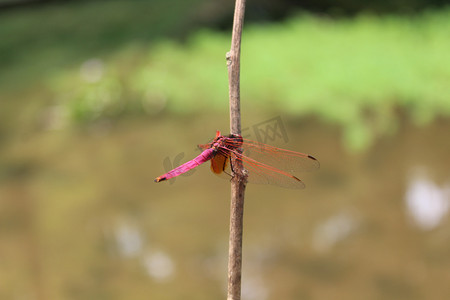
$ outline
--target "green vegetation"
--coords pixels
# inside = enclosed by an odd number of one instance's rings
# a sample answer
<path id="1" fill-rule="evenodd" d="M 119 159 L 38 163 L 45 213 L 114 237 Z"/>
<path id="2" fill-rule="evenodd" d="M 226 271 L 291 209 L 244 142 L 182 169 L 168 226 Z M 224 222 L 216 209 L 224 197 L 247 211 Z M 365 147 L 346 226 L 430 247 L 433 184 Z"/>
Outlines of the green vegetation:
<path id="1" fill-rule="evenodd" d="M 93 55 L 104 56 L 121 51 L 123 46 L 132 43 L 150 43 L 162 37 L 183 37 L 193 26 L 193 20 L 196 15 L 198 7 L 205 0 L 196 0 L 184 1 L 176 0 L 128 1 L 113 0 L 109 1 L 70 1 L 64 4 L 54 3 L 18 10 L 3 11 L 0 15 L 0 89 L 6 89 L 12 86 L 21 89 L 23 85 L 35 80 L 70 67 L 85 60 Z"/>
<path id="2" fill-rule="evenodd" d="M 450 116 L 450 39 L 450 8 L 439 12 L 428 12 L 416 17 L 394 16 L 377 17 L 365 15 L 352 19 L 329 19 L 300 15 L 281 24 L 249 25 L 244 32 L 242 63 L 242 93 L 244 109 L 273 110 L 296 117 L 312 116 L 342 127 L 346 143 L 351 149 L 362 149 L 369 145 L 375 136 L 395 132 L 398 110 L 405 112 L 418 124 L 425 124 L 440 116 Z M 174 114 L 199 113 L 212 110 L 221 111 L 227 108 L 227 79 L 224 56 L 229 46 L 229 34 L 204 30 L 192 35 L 184 44 L 162 39 L 150 46 L 142 43 L 129 43 L 104 55 L 98 54 L 99 59 L 88 60 L 83 64 L 44 77 L 54 103 L 70 120 L 84 123 L 101 118 L 115 118 L 136 113 L 154 115 L 164 112 Z"/>
<path id="3" fill-rule="evenodd" d="M 330 20 L 301 16 L 280 25 L 252 26 L 244 32 L 242 64 L 242 97 L 249 107 L 255 106 L 269 110 L 277 109 L 280 113 L 298 116 L 314 115 L 329 122 L 338 124 L 344 128 L 346 142 L 354 149 L 367 147 L 375 135 L 392 132 L 396 126 L 396 110 L 406 111 L 414 121 L 420 124 L 429 122 L 438 116 L 450 116 L 450 56 L 450 39 L 450 9 L 439 13 L 427 14 L 417 18 L 395 17 L 379 18 L 364 16 L 351 20 Z M 142 60 L 122 78 L 122 83 L 111 84 L 119 78 L 113 74 L 123 69 L 115 58 L 109 64 L 113 70 L 96 83 L 81 83 L 77 70 L 62 80 L 70 84 L 59 92 L 78 91 L 65 104 L 77 108 L 71 111 L 77 116 L 81 106 L 87 115 L 101 116 L 103 112 L 117 114 L 141 107 L 148 113 L 158 114 L 163 108 L 172 113 L 195 113 L 212 109 L 226 109 L 227 85 L 226 71 L 224 65 L 224 53 L 229 43 L 229 35 L 208 31 L 204 31 L 192 36 L 185 46 L 171 42 L 162 42 L 150 49 L 150 55 Z M 100 94 L 117 95 L 122 91 L 122 100 L 109 98 L 101 99 Z M 108 86 L 112 89 L 109 93 L 103 93 Z M 123 106 L 126 98 L 128 107 Z"/>

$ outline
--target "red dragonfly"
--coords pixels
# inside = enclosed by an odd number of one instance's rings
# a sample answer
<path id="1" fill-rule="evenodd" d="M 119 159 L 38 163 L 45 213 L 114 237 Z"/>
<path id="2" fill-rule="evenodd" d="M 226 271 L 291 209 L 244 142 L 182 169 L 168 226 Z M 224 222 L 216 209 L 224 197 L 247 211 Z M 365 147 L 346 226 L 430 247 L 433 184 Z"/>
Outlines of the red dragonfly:
<path id="1" fill-rule="evenodd" d="M 272 184 L 288 188 L 304 188 L 305 186 L 302 181 L 291 173 L 295 173 L 299 171 L 310 171 L 318 169 L 320 165 L 317 159 L 310 155 L 278 148 L 254 141 L 243 139 L 240 135 L 232 134 L 223 137 L 218 130 L 215 139 L 210 143 L 198 146 L 204 151 L 195 158 L 185 163 L 163 175 L 156 178 L 155 182 L 164 181 L 182 174 L 210 160 L 212 172 L 218 175 L 224 175 L 229 178 L 233 175 L 233 158 L 242 161 L 244 167 L 248 173 L 248 182 L 252 183 L 267 184 Z M 239 148 L 242 152 L 237 151 Z"/>

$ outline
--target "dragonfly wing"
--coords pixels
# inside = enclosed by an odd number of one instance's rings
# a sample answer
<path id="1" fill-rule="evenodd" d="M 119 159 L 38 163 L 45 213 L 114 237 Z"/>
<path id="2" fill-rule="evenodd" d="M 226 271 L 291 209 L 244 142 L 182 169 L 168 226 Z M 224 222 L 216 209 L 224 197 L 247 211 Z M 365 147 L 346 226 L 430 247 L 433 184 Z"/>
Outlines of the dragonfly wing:
<path id="1" fill-rule="evenodd" d="M 317 170 L 320 166 L 318 160 L 307 154 L 302 153 L 279 148 L 254 141 L 244 139 L 244 142 L 242 143 L 243 155 L 252 159 L 258 162 L 260 162 L 286 172 L 295 174 L 300 172 Z"/>
<path id="2" fill-rule="evenodd" d="M 301 189 L 305 187 L 304 183 L 299 179 L 293 175 L 268 165 L 266 165 L 251 158 L 244 156 L 236 151 L 223 148 L 220 148 L 216 155 L 216 158 L 219 154 L 219 161 L 222 161 L 223 157 L 227 158 L 224 164 L 220 163 L 220 166 L 223 167 L 223 172 L 214 172 L 222 177 L 230 178 L 233 173 L 232 166 L 232 159 L 230 162 L 230 157 L 242 161 L 243 164 L 248 173 L 248 177 L 247 179 L 249 183 L 264 184 L 272 184 L 287 188 Z M 212 161 L 212 165 L 216 163 Z"/>
<path id="3" fill-rule="evenodd" d="M 295 175 L 299 172 L 306 171 L 312 171 L 318 169 L 320 165 L 318 161 L 313 157 L 307 154 L 296 152 L 275 147 L 254 141 L 243 139 L 239 147 L 243 150 L 242 154 L 234 150 L 236 144 L 235 140 L 230 139 L 230 141 L 225 141 L 224 151 L 229 150 L 234 157 L 241 160 L 248 171 L 248 182 L 267 184 L 272 184 L 289 188 L 304 188 L 304 183 Z"/>
<path id="4" fill-rule="evenodd" d="M 229 138 L 229 140 L 225 139 L 221 140 L 221 144 L 218 148 L 214 157 L 211 162 L 211 168 L 214 173 L 222 177 L 230 178 L 233 173 L 232 162 L 235 159 L 242 161 L 244 167 L 248 172 L 248 182 L 262 184 L 274 184 L 282 187 L 300 189 L 305 187 L 304 183 L 295 175 L 297 172 L 306 171 L 311 171 L 319 168 L 319 162 L 313 157 L 309 155 L 293 151 L 282 149 L 254 141 L 244 139 L 240 139 L 238 147 L 242 149 L 243 153 L 239 153 L 236 149 L 237 140 L 233 138 Z"/>
<path id="5" fill-rule="evenodd" d="M 295 176 L 284 171 L 280 170 L 276 168 L 259 162 L 243 155 L 234 154 L 238 159 L 242 160 L 244 167 L 248 173 L 248 182 L 252 183 L 263 184 L 271 184 L 287 188 L 300 189 L 304 188 L 305 184 L 299 179 Z"/>

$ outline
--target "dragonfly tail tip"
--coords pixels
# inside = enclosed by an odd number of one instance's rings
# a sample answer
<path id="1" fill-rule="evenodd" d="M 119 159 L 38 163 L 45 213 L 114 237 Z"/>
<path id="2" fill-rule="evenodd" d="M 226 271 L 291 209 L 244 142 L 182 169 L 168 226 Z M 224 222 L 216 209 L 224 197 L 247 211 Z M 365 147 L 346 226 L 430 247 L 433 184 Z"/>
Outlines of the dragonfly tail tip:
<path id="1" fill-rule="evenodd" d="M 166 178 L 164 177 L 157 177 L 154 181 L 154 182 L 158 182 L 166 180 Z"/>

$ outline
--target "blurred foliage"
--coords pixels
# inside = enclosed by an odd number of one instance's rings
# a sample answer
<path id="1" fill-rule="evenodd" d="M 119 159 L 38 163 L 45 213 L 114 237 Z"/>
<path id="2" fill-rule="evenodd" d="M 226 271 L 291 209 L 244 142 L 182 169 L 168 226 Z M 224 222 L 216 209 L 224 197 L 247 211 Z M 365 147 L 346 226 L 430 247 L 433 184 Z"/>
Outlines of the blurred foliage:
<path id="1" fill-rule="evenodd" d="M 28 84 L 38 78 L 81 62 L 91 55 L 105 55 L 116 52 L 125 44 L 136 42 L 141 43 L 147 43 L 162 37 L 182 37 L 190 30 L 195 28 L 194 21 L 197 17 L 199 6 L 204 0 L 181 1 L 177 0 L 127 1 L 111 0 L 113 1 L 68 1 L 63 5 L 52 3 L 47 3 L 37 6 L 23 8 L 19 10 L 7 10 L 0 13 L 0 88 L 6 89 L 11 87 L 22 88 L 24 84 Z"/>
<path id="2" fill-rule="evenodd" d="M 351 14 L 361 12 L 376 12 L 380 13 L 385 12 L 414 12 L 426 8 L 441 6 L 447 4 L 446 0 L 384 0 L 380 1 L 360 0 L 286 0 L 280 0 L 276 1 L 268 0 L 246 0 L 246 8 L 247 14 L 250 20 L 273 20 L 285 16 L 293 10 L 299 9 L 323 13 L 346 14 Z M 50 2 L 61 3 L 67 3 L 67 0 L 0 0 L 0 9 L 11 8 L 16 8 L 26 6 L 35 6 L 44 5 Z M 210 7 L 219 7 L 228 6 L 233 1 L 223 0 L 208 0 Z M 125 2 L 153 2 L 155 0 L 149 0 L 145 1 L 139 0 L 129 0 Z M 91 1 L 81 0 L 71 0 L 71 2 L 82 3 Z M 97 2 L 107 2 L 111 0 L 97 0 Z M 177 0 L 171 0 L 175 4 Z"/>
<path id="3" fill-rule="evenodd" d="M 62 5 L 49 4 L 16 11 L 3 11 L 0 20 L 0 95 L 0 135 L 10 135 L 10 128 L 21 126 L 36 127 L 36 122 L 47 128 L 60 128 L 69 124 L 88 124 L 93 121 L 139 115 L 182 114 L 225 110 L 228 91 L 224 55 L 229 48 L 229 33 L 205 30 L 191 34 L 201 23 L 220 28 L 230 24 L 230 1 L 156 1 L 75 1 Z M 340 126 L 349 149 L 364 149 L 378 136 L 395 132 L 398 118 L 397 111 L 405 112 L 418 124 L 425 124 L 439 116 L 449 116 L 448 83 L 450 75 L 449 43 L 450 13 L 448 9 L 407 16 L 361 14 L 353 18 L 334 18 L 299 14 L 279 23 L 248 23 L 244 33 L 242 63 L 242 91 L 244 110 L 276 111 L 293 117 L 312 116 Z M 266 10 L 274 14 L 283 10 L 266 1 L 249 1 L 248 20 L 277 18 L 265 15 Z M 284 1 L 286 5 L 297 5 L 296 1 Z M 22 119 L 14 115 L 13 111 L 21 111 Z"/>
<path id="4" fill-rule="evenodd" d="M 395 132 L 397 110 L 405 111 L 417 124 L 425 124 L 440 116 L 450 116 L 450 87 L 448 83 L 450 79 L 450 39 L 450 9 L 439 12 L 428 13 L 415 17 L 401 17 L 387 16 L 381 18 L 365 15 L 353 19 L 337 20 L 301 15 L 278 25 L 250 26 L 244 32 L 242 63 L 242 97 L 249 108 L 257 104 L 259 109 L 272 110 L 297 117 L 312 115 L 331 123 L 340 125 L 344 130 L 345 140 L 351 149 L 361 149 L 367 147 L 376 136 Z M 229 47 L 229 35 L 210 31 L 200 31 L 183 44 L 170 41 L 162 41 L 152 47 L 148 56 L 142 55 L 143 49 L 139 47 L 129 48 L 89 69 L 89 61 L 64 75 L 59 74 L 51 85 L 55 92 L 57 101 L 74 119 L 83 121 L 138 112 L 153 115 L 163 112 L 174 113 L 194 113 L 210 110 L 226 109 L 227 81 L 223 52 Z M 131 67 L 132 57 L 135 62 Z"/>
<path id="5" fill-rule="evenodd" d="M 199 27 L 206 27 L 229 30 L 233 19 L 233 1 L 223 0 L 154 0 L 144 1 L 140 0 L 76 1 L 31 1 L 9 0 L 0 2 L 0 88 L 22 88 L 23 84 L 33 82 L 37 77 L 61 70 L 76 63 L 80 63 L 89 55 L 106 55 L 117 52 L 119 48 L 130 43 L 150 43 L 162 37 L 183 38 Z M 294 14 L 301 10 L 336 16 L 352 15 L 361 12 L 379 13 L 384 12 L 416 12 L 426 8 L 442 6 L 447 2 L 443 0 L 426 1 L 422 0 L 368 1 L 335 1 L 283 0 L 279 1 L 263 0 L 247 0 L 246 23 L 281 20 Z"/>
<path id="6" fill-rule="evenodd" d="M 448 3 L 444 0 L 384 0 L 380 1 L 360 0 L 321 0 L 317 1 L 307 0 L 284 0 L 284 5 L 290 7 L 301 6 L 306 8 L 311 11 L 332 13 L 337 14 L 352 14 L 364 12 L 383 13 L 389 12 L 404 13 L 409 13 L 418 11 L 428 7 L 437 7 Z"/>

